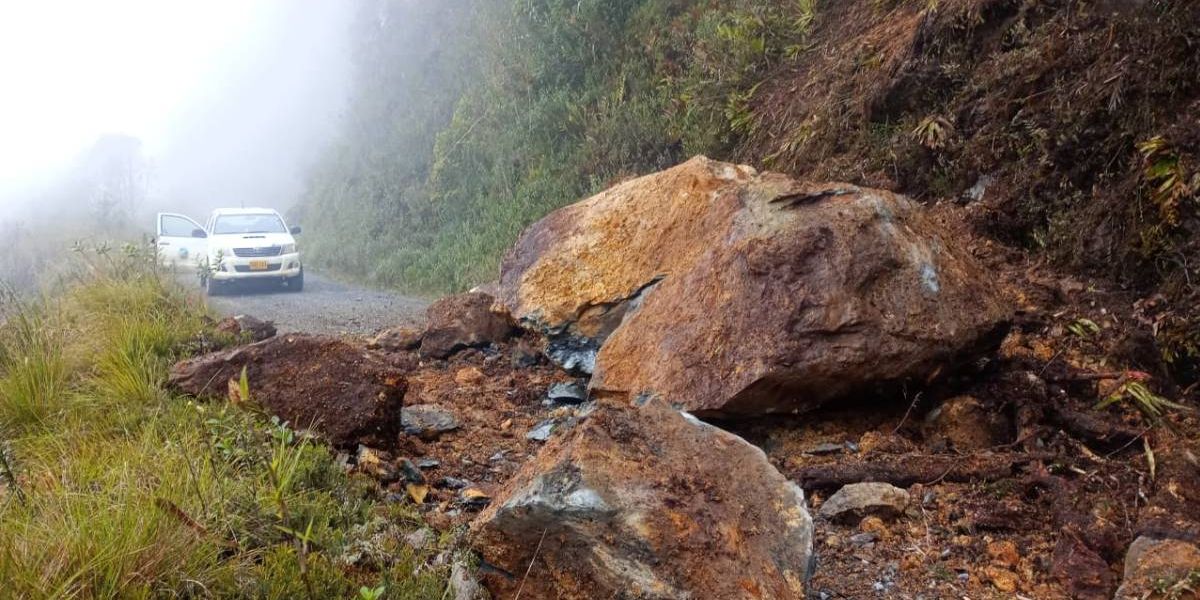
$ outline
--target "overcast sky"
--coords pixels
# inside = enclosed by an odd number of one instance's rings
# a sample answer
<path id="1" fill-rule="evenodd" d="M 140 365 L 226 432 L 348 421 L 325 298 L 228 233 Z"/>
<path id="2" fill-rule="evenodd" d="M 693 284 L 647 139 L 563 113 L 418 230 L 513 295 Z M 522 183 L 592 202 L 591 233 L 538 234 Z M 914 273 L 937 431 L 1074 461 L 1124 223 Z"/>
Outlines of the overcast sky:
<path id="1" fill-rule="evenodd" d="M 0 0 L 0 216 L 12 213 L 38 196 L 36 191 L 104 133 L 121 133 L 141 138 L 154 165 L 150 207 L 189 213 L 199 217 L 216 206 L 264 205 L 287 208 L 302 188 L 303 171 L 332 131 L 344 97 L 348 75 L 347 29 L 353 6 L 348 0 Z"/>

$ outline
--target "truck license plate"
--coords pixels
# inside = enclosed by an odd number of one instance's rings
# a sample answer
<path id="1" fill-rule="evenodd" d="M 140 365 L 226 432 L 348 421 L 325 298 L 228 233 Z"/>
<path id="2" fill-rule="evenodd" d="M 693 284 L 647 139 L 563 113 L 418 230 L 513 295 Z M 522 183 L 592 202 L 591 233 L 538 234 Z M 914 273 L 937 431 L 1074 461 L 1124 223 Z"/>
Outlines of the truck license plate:
<path id="1" fill-rule="evenodd" d="M 250 270 L 255 271 L 264 271 L 268 269 L 268 261 L 264 260 L 249 260 L 249 266 Z"/>

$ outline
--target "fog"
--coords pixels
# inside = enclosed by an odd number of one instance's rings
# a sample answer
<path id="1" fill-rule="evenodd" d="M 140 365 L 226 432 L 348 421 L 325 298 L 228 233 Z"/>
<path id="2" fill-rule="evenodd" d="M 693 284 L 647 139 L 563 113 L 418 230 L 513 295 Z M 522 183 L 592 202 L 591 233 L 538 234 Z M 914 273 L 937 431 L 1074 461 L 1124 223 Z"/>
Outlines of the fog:
<path id="1" fill-rule="evenodd" d="M 149 229 L 149 215 L 157 211 L 183 212 L 200 219 L 217 206 L 268 206 L 287 210 L 302 190 L 305 170 L 334 131 L 349 79 L 348 27 L 355 4 L 338 0 L 211 0 L 186 2 L 159 0 L 46 0 L 0 3 L 0 221 L 44 222 L 47 218 L 81 220 L 119 219 Z"/>

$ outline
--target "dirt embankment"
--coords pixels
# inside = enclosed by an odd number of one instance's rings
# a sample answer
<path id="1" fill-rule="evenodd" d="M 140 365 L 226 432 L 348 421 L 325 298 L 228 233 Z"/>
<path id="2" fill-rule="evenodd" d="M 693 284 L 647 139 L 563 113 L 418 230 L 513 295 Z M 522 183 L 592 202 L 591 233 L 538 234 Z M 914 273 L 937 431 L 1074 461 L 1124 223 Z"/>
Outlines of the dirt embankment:
<path id="1" fill-rule="evenodd" d="M 1200 354 L 1200 235 L 1200 122 L 1195 118 L 1200 106 L 1200 4 L 1187 0 L 1024 1 L 1020 0 L 865 0 L 819 3 L 810 39 L 796 59 L 781 66 L 758 86 L 748 108 L 756 125 L 735 153 L 738 160 L 816 180 L 848 181 L 903 193 L 923 201 L 966 204 L 967 219 L 978 232 L 1052 260 L 1062 269 L 1100 276 L 1149 296 L 1162 293 L 1155 337 L 1176 378 L 1195 382 Z"/>

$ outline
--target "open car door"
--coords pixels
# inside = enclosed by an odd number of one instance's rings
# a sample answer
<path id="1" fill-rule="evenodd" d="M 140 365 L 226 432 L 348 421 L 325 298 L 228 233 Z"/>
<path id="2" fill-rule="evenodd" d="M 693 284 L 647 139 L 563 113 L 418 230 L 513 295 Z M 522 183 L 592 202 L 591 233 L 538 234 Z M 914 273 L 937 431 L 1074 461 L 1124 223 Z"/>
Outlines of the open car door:
<path id="1" fill-rule="evenodd" d="M 207 234 L 202 226 L 185 215 L 173 213 L 158 213 L 157 218 L 157 246 L 160 259 L 165 266 L 195 267 L 207 257 Z"/>

